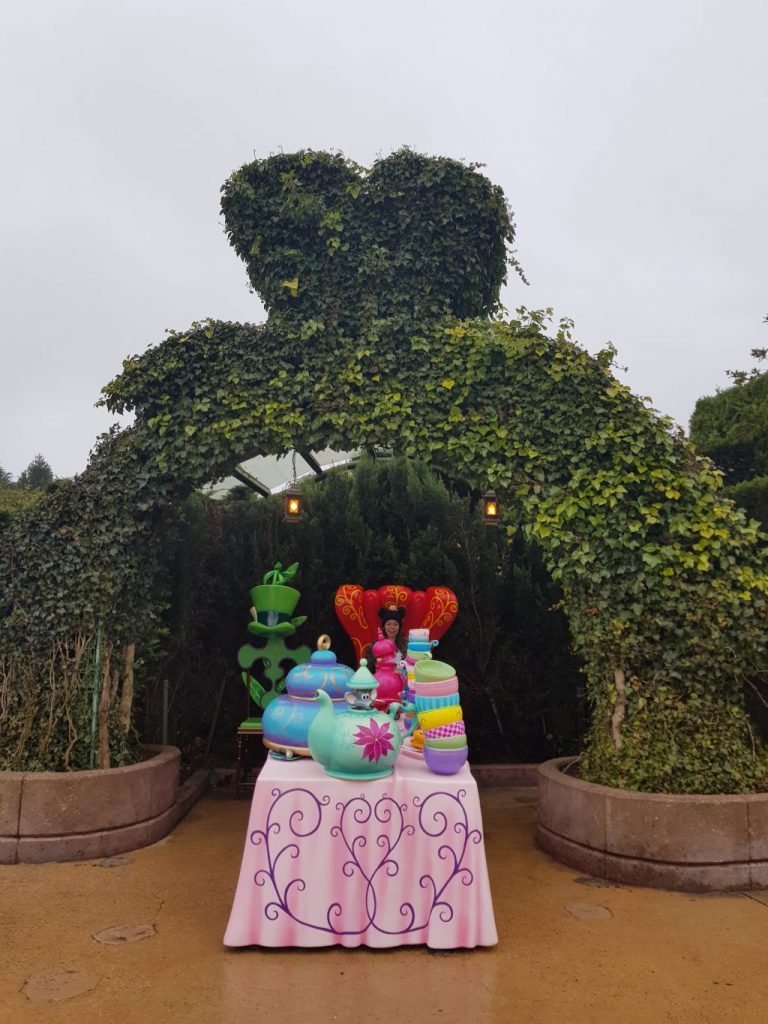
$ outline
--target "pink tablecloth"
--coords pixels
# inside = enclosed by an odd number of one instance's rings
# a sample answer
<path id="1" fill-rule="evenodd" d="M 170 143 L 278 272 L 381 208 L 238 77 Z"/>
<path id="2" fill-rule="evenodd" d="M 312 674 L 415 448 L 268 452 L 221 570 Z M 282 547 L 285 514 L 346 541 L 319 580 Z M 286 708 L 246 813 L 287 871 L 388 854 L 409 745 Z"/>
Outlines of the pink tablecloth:
<path id="1" fill-rule="evenodd" d="M 420 759 L 400 757 L 392 777 L 376 781 L 345 781 L 332 778 L 312 759 L 291 763 L 269 759 L 260 773 L 254 793 L 239 880 L 224 943 L 228 946 L 310 947 L 331 945 L 388 947 L 405 944 L 424 944 L 441 949 L 497 944 L 497 938 L 482 835 L 482 823 L 477 786 L 467 767 L 454 777 L 432 775 Z"/>

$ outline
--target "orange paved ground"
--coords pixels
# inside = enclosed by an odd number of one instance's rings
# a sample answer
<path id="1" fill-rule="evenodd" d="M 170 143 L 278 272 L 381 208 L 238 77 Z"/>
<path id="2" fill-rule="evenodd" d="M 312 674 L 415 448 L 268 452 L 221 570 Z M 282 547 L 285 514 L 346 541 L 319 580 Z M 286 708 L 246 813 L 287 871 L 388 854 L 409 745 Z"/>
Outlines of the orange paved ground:
<path id="1" fill-rule="evenodd" d="M 248 813 L 248 801 L 235 802 L 221 791 L 201 801 L 170 837 L 155 846 L 126 855 L 127 862 L 0 867 L 0 1022 L 61 1024 L 182 1022 L 186 1024 L 249 1024 L 254 1021 L 377 1024 L 381 1022 L 554 1022 L 568 1024 L 685 1022 L 689 1024 L 761 1024 L 768 1021 L 768 893 L 696 896 L 597 884 L 552 861 L 533 845 L 535 807 L 533 790 L 499 789 L 483 791 L 486 844 L 500 943 L 495 949 L 434 955 L 422 947 L 382 952 L 362 950 L 289 951 L 225 950 L 221 943 L 236 882 Z M 92 937 L 112 928 L 142 929 L 151 933 L 137 941 L 105 945 Z"/>

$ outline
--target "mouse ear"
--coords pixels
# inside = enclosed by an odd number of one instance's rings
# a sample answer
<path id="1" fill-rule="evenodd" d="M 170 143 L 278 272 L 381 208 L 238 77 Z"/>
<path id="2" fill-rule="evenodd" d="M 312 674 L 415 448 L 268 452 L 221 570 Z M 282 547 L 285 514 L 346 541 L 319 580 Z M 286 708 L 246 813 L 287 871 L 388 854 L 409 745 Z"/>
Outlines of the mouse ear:
<path id="1" fill-rule="evenodd" d="M 345 227 L 351 227 L 351 209 L 363 186 L 356 165 L 340 156 L 324 152 L 303 151 L 295 154 L 279 154 L 244 165 L 229 178 L 222 188 L 221 208 L 229 241 L 246 264 L 249 278 L 268 311 L 293 310 L 303 317 L 318 316 L 336 295 L 348 293 L 349 281 L 340 291 L 337 276 L 352 259 L 344 260 L 349 248 L 344 236 Z"/>
<path id="2" fill-rule="evenodd" d="M 402 310 L 446 313 L 460 318 L 483 317 L 497 310 L 501 285 L 505 282 L 508 265 L 518 266 L 510 249 L 514 240 L 514 224 L 503 192 L 473 166 L 446 158 L 429 157 L 404 148 L 376 162 L 366 179 L 362 200 L 366 227 L 370 235 L 369 252 L 377 255 L 361 260 L 362 290 L 378 290 L 380 315 L 392 315 Z M 392 308 L 383 310 L 384 301 Z"/>

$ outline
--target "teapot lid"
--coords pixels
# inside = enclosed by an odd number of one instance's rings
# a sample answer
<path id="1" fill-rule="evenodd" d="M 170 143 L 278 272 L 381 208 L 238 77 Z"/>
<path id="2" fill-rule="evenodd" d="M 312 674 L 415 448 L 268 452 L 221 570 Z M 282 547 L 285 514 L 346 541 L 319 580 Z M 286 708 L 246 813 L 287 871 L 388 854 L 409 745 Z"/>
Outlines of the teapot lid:
<path id="1" fill-rule="evenodd" d="M 377 688 L 378 684 L 376 679 L 367 668 L 367 660 L 363 657 L 360 661 L 360 666 L 353 675 L 347 684 L 349 688 L 363 690 L 372 690 Z"/>
<path id="2" fill-rule="evenodd" d="M 310 663 L 314 665 L 323 666 L 336 665 L 337 663 L 336 657 L 334 652 L 330 650 L 315 650 L 310 657 Z"/>
<path id="3" fill-rule="evenodd" d="M 337 664 L 335 653 L 331 649 L 331 640 L 329 634 L 321 634 L 317 640 L 317 649 L 310 655 L 310 663 L 314 665 L 324 666 L 328 666 Z"/>
<path id="4" fill-rule="evenodd" d="M 394 654 L 397 650 L 396 644 L 392 641 L 386 638 L 380 638 L 372 645 L 372 652 L 376 657 L 388 654 Z"/>

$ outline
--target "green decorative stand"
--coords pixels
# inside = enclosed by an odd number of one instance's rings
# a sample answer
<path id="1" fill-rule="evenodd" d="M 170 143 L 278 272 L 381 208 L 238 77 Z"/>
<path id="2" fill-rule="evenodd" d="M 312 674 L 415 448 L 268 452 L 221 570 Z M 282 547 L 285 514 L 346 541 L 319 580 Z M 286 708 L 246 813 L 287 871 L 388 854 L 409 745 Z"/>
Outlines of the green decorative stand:
<path id="1" fill-rule="evenodd" d="M 252 620 L 247 629 L 260 641 L 257 646 L 246 644 L 238 651 L 238 663 L 242 670 L 242 679 L 250 700 L 256 707 L 256 713 L 243 721 L 237 729 L 237 761 L 235 775 L 235 798 L 239 795 L 240 789 L 248 784 L 253 755 L 252 744 L 263 732 L 262 715 L 269 703 L 285 691 L 285 679 L 290 667 L 309 661 L 311 650 L 305 645 L 290 649 L 285 642 L 305 620 L 306 616 L 292 616 L 301 593 L 285 584 L 297 573 L 298 562 L 284 570 L 279 562 L 263 577 L 263 584 L 255 587 L 250 591 Z M 253 670 L 256 663 L 261 663 L 258 679 Z"/>
<path id="2" fill-rule="evenodd" d="M 251 700 L 259 710 L 258 714 L 243 721 L 240 725 L 240 729 L 251 729 L 261 731 L 263 711 L 272 700 L 285 691 L 285 678 L 288 670 L 295 665 L 302 664 L 309 660 L 311 652 L 309 647 L 305 645 L 291 649 L 287 647 L 284 636 L 273 636 L 268 638 L 262 646 L 256 647 L 250 644 L 243 645 L 238 652 L 238 662 L 243 671 L 242 678 Z M 266 679 L 270 685 L 265 685 L 256 678 L 250 670 L 258 661 L 262 662 L 260 675 Z"/>
<path id="3" fill-rule="evenodd" d="M 311 652 L 307 645 L 289 649 L 285 642 L 305 620 L 307 616 L 292 616 L 300 596 L 300 591 L 286 585 L 295 575 L 298 569 L 298 562 L 284 569 L 279 561 L 273 569 L 265 574 L 262 585 L 254 587 L 250 592 L 252 621 L 248 624 L 249 631 L 264 642 L 257 646 L 246 644 L 238 651 L 238 662 L 242 670 L 242 679 L 251 700 L 258 710 L 257 714 L 242 722 L 238 730 L 262 731 L 262 712 L 269 703 L 285 690 L 285 677 L 290 667 L 308 662 Z M 266 683 L 257 678 L 252 669 L 257 662 L 263 663 L 259 674 Z"/>

